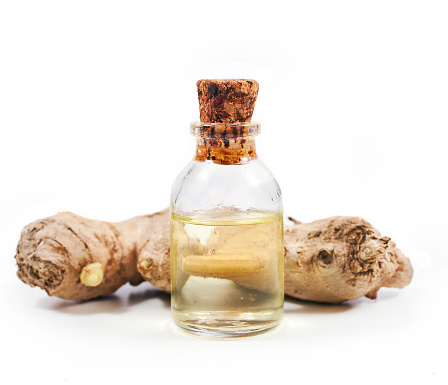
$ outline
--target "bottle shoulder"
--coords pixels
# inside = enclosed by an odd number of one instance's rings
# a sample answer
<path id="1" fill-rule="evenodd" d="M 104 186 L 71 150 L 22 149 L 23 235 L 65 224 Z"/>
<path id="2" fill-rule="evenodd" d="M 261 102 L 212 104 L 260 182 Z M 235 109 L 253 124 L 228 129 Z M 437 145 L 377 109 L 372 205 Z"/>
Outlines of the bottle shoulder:
<path id="1" fill-rule="evenodd" d="M 261 210 L 278 213 L 282 212 L 282 205 L 281 190 L 274 176 L 261 160 L 255 159 L 245 164 L 231 165 L 222 165 L 191 160 L 174 181 L 171 192 L 171 211 L 181 214 L 190 211 L 206 211 L 218 207 L 230 207 L 241 210 Z"/>

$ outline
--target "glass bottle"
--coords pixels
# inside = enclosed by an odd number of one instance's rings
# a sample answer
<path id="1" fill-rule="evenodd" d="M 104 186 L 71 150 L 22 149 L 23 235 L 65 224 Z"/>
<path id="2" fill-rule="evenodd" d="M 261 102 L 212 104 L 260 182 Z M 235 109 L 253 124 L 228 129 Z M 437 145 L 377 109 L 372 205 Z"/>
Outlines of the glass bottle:
<path id="1" fill-rule="evenodd" d="M 283 313 L 283 224 L 281 191 L 273 175 L 257 157 L 255 146 L 255 136 L 260 132 L 260 124 L 253 122 L 221 123 L 208 123 L 196 122 L 191 124 L 191 132 L 196 137 L 197 145 L 195 157 L 179 175 L 172 186 L 170 207 L 171 221 L 171 258 L 172 316 L 175 324 L 192 333 L 205 336 L 234 337 L 257 334 L 280 323 Z"/>

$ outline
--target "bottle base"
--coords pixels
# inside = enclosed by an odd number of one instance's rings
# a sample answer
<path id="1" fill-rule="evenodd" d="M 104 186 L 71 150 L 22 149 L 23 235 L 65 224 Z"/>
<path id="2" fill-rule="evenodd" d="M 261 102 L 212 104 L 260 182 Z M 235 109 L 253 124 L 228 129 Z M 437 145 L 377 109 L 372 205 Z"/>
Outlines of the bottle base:
<path id="1" fill-rule="evenodd" d="M 238 338 L 255 336 L 264 333 L 280 324 L 283 313 L 283 309 L 279 310 L 259 313 L 242 313 L 237 316 L 224 312 L 204 312 L 186 313 L 173 310 L 173 318 L 174 324 L 190 334 L 208 338 Z"/>

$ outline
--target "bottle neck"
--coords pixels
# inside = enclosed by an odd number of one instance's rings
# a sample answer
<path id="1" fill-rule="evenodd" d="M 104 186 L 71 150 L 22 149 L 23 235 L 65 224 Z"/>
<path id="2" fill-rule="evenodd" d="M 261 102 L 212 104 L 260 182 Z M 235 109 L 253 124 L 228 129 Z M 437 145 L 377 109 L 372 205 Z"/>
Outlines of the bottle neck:
<path id="1" fill-rule="evenodd" d="M 241 123 L 192 123 L 191 130 L 197 141 L 197 146 L 194 160 L 201 162 L 208 162 L 225 165 L 245 164 L 257 158 L 255 143 L 255 137 L 259 132 L 260 125 L 258 123 L 245 122 Z"/>
<path id="2" fill-rule="evenodd" d="M 246 163 L 257 158 L 255 146 L 255 138 L 239 138 L 227 139 L 205 138 L 197 138 L 197 145 L 195 157 L 195 160 L 201 162 L 210 162 L 227 165 L 232 164 L 241 164 Z"/>

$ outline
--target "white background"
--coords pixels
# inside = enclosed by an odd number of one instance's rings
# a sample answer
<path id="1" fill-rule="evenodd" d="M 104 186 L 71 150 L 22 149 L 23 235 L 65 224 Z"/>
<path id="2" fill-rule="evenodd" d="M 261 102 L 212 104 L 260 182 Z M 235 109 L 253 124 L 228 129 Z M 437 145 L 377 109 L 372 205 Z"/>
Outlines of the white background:
<path id="1" fill-rule="evenodd" d="M 447 378 L 446 329 L 448 183 L 447 179 L 448 81 L 448 4 L 443 1 L 169 1 L 14 1 L 0 1 L 0 254 L 2 379 L 19 384 L 32 384 L 301 383 L 445 383 Z M 362 299 L 339 306 L 318 305 L 287 299 L 285 320 L 279 328 L 264 336 L 236 341 L 213 341 L 185 336 L 170 324 L 169 297 L 144 284 L 138 287 L 125 286 L 113 297 L 85 303 L 74 303 L 48 297 L 42 290 L 29 288 L 17 279 L 14 254 L 21 228 L 33 220 L 67 210 L 89 217 L 115 221 L 167 207 L 171 182 L 193 155 L 195 142 L 189 133 L 189 122 L 199 119 L 195 82 L 200 78 L 255 78 L 261 84 L 254 119 L 262 123 L 262 133 L 257 141 L 259 155 L 275 174 L 283 191 L 285 212 L 305 222 L 332 215 L 361 215 L 398 243 L 415 268 L 413 283 L 403 290 L 381 289 L 377 301 Z"/>

